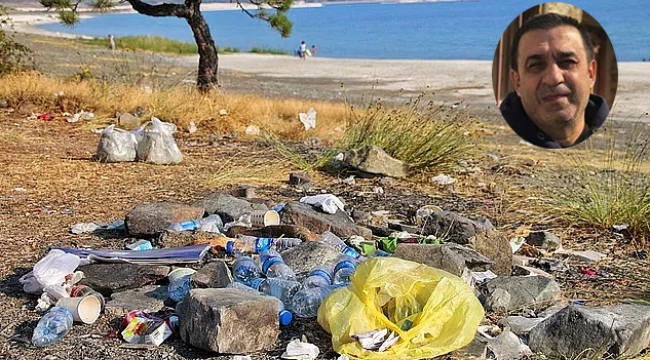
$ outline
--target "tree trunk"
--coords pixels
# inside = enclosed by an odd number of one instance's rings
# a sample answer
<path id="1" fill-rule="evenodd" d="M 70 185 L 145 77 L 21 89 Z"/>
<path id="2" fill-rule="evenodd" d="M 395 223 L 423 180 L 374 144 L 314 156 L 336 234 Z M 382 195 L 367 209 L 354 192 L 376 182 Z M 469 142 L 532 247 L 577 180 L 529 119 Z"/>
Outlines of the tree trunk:
<path id="1" fill-rule="evenodd" d="M 200 10 L 200 0 L 189 6 L 189 13 L 186 19 L 193 32 L 196 43 L 198 47 L 199 59 L 197 86 L 200 91 L 205 92 L 218 87 L 218 79 L 217 75 L 218 65 L 218 53 L 209 29 L 208 25 L 203 16 Z"/>

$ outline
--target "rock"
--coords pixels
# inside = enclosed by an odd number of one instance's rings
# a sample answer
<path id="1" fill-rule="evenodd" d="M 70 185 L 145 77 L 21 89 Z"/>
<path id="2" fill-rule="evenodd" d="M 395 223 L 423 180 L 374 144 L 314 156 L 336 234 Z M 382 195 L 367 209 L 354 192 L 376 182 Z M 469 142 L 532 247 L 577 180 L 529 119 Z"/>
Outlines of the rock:
<path id="1" fill-rule="evenodd" d="M 123 113 L 119 115 L 118 120 L 118 124 L 123 128 L 127 129 L 131 129 L 139 127 L 142 123 L 140 119 L 137 117 L 129 113 Z"/>
<path id="2" fill-rule="evenodd" d="M 242 185 L 230 191 L 230 195 L 240 198 L 252 199 L 256 198 L 256 191 L 255 187 L 248 185 Z M 259 202 L 263 204 L 263 200 Z"/>
<path id="3" fill-rule="evenodd" d="M 145 108 L 144 108 L 141 106 L 137 106 L 131 110 L 130 113 L 138 117 L 141 117 L 150 114 L 150 111 Z"/>
<path id="4" fill-rule="evenodd" d="M 329 214 L 318 211 L 308 205 L 293 201 L 287 203 L 284 208 L 280 213 L 281 217 L 281 223 L 300 226 L 310 229 L 312 232 L 320 234 L 328 230 L 342 238 L 346 238 L 353 235 L 367 235 L 367 231 L 360 229 L 350 218 L 345 212 L 339 210 L 334 214 Z"/>
<path id="5" fill-rule="evenodd" d="M 155 242 L 156 247 L 157 246 L 168 248 L 177 247 L 181 247 L 194 244 L 205 243 L 220 243 L 219 240 L 223 239 L 223 235 L 219 234 L 200 231 L 192 232 L 194 231 L 173 232 L 175 231 L 164 230 L 160 235 Z"/>
<path id="6" fill-rule="evenodd" d="M 166 229 L 173 223 L 202 218 L 204 213 L 204 209 L 200 207 L 195 207 L 172 203 L 148 203 L 137 206 L 126 215 L 125 222 L 125 227 L 130 234 L 136 236 L 152 236 Z"/>
<path id="7" fill-rule="evenodd" d="M 235 289 L 193 289 L 179 307 L 180 336 L 185 343 L 206 350 L 218 353 L 240 354 L 272 349 L 276 342 L 279 334 L 279 327 L 277 306 L 277 300 L 273 298 L 250 293 Z"/>
<path id="8" fill-rule="evenodd" d="M 230 237 L 234 237 L 237 235 L 245 235 L 261 237 L 269 237 L 276 238 L 280 237 L 291 238 L 299 238 L 305 241 L 314 241 L 319 237 L 308 229 L 304 227 L 292 225 L 272 225 L 257 229 L 253 229 L 239 226 L 233 227 L 229 230 Z"/>
<path id="9" fill-rule="evenodd" d="M 151 284 L 167 276 L 170 270 L 169 266 L 143 266 L 125 263 L 97 263 L 79 267 L 77 270 L 84 272 L 84 277 L 80 282 L 80 284 L 88 285 L 95 290 L 108 297 L 113 293 L 141 287 L 145 285 Z"/>
<path id="10" fill-rule="evenodd" d="M 441 245 L 417 244 L 406 244 L 402 243 L 397 246 L 394 256 L 406 260 L 415 262 L 445 271 L 460 277 L 467 266 L 463 255 L 454 248 L 455 244 L 451 246 L 447 244 Z"/>
<path id="11" fill-rule="evenodd" d="M 515 334 L 519 336 L 526 336 L 531 330 L 545 319 L 540 317 L 536 318 L 529 318 L 521 316 L 509 316 L 499 321 L 499 325 L 506 327 L 510 327 L 511 331 Z"/>
<path id="12" fill-rule="evenodd" d="M 3 98 L 0 98 L 0 108 L 6 108 L 10 107 L 10 105 L 9 101 Z"/>
<path id="13" fill-rule="evenodd" d="M 289 178 L 289 183 L 290 185 L 299 186 L 305 186 L 303 185 L 311 184 L 311 179 L 309 175 L 307 173 L 303 172 L 291 172 Z"/>
<path id="14" fill-rule="evenodd" d="M 561 301 L 561 290 L 558 284 L 552 279 L 539 276 L 520 277 L 514 276 L 503 276 L 494 279 L 490 279 L 485 281 L 482 286 L 482 291 L 485 297 L 485 308 L 489 311 L 503 311 L 508 312 L 525 308 L 531 306 L 542 306 L 552 304 Z"/>
<path id="15" fill-rule="evenodd" d="M 217 214 L 221 216 L 224 224 L 230 222 L 238 220 L 244 213 L 249 213 L 253 210 L 268 210 L 267 206 L 263 204 L 253 204 L 245 200 L 234 197 L 231 195 L 223 193 L 213 193 L 193 203 L 192 206 L 204 208 L 208 214 Z"/>
<path id="16" fill-rule="evenodd" d="M 574 358 L 589 349 L 601 355 L 606 352 L 610 353 L 613 357 L 633 357 L 650 345 L 650 305 L 621 304 L 620 305 L 597 307 L 590 307 L 570 305 L 559 311 L 531 330 L 529 340 L 529 345 L 534 352 L 539 352 L 552 356 L 560 356 L 568 358 Z"/>
<path id="17" fill-rule="evenodd" d="M 474 339 L 466 346 L 451 353 L 452 358 L 459 358 L 464 359 L 468 358 L 479 359 L 486 359 L 488 343 L 489 339 L 481 334 L 477 332 Z"/>
<path id="18" fill-rule="evenodd" d="M 460 244 L 465 245 L 469 243 L 469 239 L 477 234 L 494 228 L 490 221 L 486 218 L 481 216 L 470 218 L 455 212 L 442 210 L 444 211 L 432 213 L 425 221 L 425 225 L 422 232 L 422 235 L 444 236 L 446 240 Z"/>
<path id="19" fill-rule="evenodd" d="M 565 254 L 569 256 L 577 259 L 584 262 L 596 263 L 608 257 L 602 253 L 591 250 L 584 251 L 559 251 L 555 253 L 561 254 Z"/>
<path id="20" fill-rule="evenodd" d="M 111 295 L 111 300 L 106 303 L 106 313 L 113 317 L 122 317 L 132 310 L 140 310 L 149 313 L 153 313 L 162 310 L 165 306 L 164 302 L 168 297 L 168 293 L 167 286 L 149 285 L 140 288 L 128 290 L 121 292 L 116 292 Z"/>
<path id="21" fill-rule="evenodd" d="M 496 230 L 488 230 L 477 234 L 468 240 L 469 244 L 468 247 L 483 255 L 492 261 L 493 263 L 490 269 L 496 274 L 502 276 L 510 275 L 512 270 L 513 256 L 511 247 L 508 238 Z"/>
<path id="22" fill-rule="evenodd" d="M 529 358 L 532 354 L 531 349 L 526 345 L 522 341 L 519 337 L 506 328 L 503 332 L 488 342 L 488 349 L 493 353 L 495 360 L 516 360 L 524 358 Z"/>
<path id="23" fill-rule="evenodd" d="M 224 260 L 217 260 L 215 261 L 209 262 L 202 267 L 199 271 L 191 275 L 191 281 L 199 287 L 216 288 L 223 288 L 234 281 L 230 269 Z"/>
<path id="24" fill-rule="evenodd" d="M 465 264 L 469 270 L 477 272 L 491 270 L 494 263 L 490 259 L 479 253 L 471 249 L 457 244 L 451 243 L 440 245 L 431 245 L 434 246 L 443 246 L 449 248 L 461 256 L 465 262 Z"/>
<path id="25" fill-rule="evenodd" d="M 295 247 L 286 250 L 281 253 L 284 262 L 297 273 L 305 273 L 311 271 L 315 266 L 325 264 L 333 264 L 341 254 L 339 251 L 328 245 L 319 242 L 311 241 L 306 241 Z"/>
<path id="26" fill-rule="evenodd" d="M 28 101 L 21 103 L 16 109 L 16 113 L 25 116 L 33 114 L 31 113 L 36 113 L 38 112 L 38 108 L 34 103 L 30 101 Z"/>
<path id="27" fill-rule="evenodd" d="M 349 166 L 370 174 L 388 176 L 398 178 L 405 178 L 408 174 L 409 168 L 407 164 L 388 155 L 384 150 L 377 146 L 367 146 L 361 149 L 348 151 L 345 155 L 344 161 Z"/>
<path id="28" fill-rule="evenodd" d="M 561 239 L 549 231 L 534 231 L 529 234 L 526 238 L 527 243 L 543 249 L 552 251 L 562 246 Z"/>

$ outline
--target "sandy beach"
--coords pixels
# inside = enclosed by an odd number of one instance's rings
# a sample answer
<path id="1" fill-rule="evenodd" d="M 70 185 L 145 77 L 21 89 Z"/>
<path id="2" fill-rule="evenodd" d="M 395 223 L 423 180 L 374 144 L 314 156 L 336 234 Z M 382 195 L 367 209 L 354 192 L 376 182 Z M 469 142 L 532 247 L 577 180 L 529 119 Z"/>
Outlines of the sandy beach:
<path id="1" fill-rule="evenodd" d="M 496 106 L 492 84 L 491 61 L 459 60 L 387 60 L 341 59 L 312 57 L 304 61 L 292 56 L 241 53 L 220 55 L 220 69 L 253 76 L 282 79 L 303 85 L 318 81 L 319 85 L 327 90 L 340 92 L 342 87 L 348 90 L 357 90 L 392 92 L 402 91 L 407 97 L 421 91 L 434 92 L 439 102 L 457 102 L 461 101 L 469 107 L 478 110 Z M 642 62 L 620 62 L 617 94 L 610 116 L 617 120 L 650 122 L 650 79 L 650 63 Z M 12 13 L 13 28 L 16 32 L 71 38 L 78 37 L 74 35 L 45 31 L 35 26 L 57 21 L 53 13 L 22 11 Z M 233 9 L 233 4 L 205 4 L 202 8 L 214 11 Z M 184 66 L 191 68 L 198 66 L 198 56 L 187 56 L 180 59 Z M 96 16 L 96 14 L 86 13 L 82 17 Z"/>

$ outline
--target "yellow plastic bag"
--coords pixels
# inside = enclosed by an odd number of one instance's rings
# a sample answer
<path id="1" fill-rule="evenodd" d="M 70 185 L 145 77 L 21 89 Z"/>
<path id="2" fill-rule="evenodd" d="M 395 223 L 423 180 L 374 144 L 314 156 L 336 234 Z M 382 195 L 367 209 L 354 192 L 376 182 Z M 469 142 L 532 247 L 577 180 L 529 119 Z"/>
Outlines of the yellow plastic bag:
<path id="1" fill-rule="evenodd" d="M 484 316 L 483 308 L 470 287 L 459 278 L 447 272 L 420 264 L 396 258 L 387 257 L 372 259 L 360 264 L 352 277 L 350 286 L 333 291 L 325 300 L 318 310 L 318 322 L 327 332 L 331 333 L 334 350 L 351 358 L 362 359 L 418 359 L 440 356 L 463 347 L 471 342 L 480 323 Z M 365 350 L 360 343 L 352 339 L 351 336 L 379 329 L 388 329 L 388 332 L 394 331 L 400 338 L 395 345 L 383 352 Z"/>

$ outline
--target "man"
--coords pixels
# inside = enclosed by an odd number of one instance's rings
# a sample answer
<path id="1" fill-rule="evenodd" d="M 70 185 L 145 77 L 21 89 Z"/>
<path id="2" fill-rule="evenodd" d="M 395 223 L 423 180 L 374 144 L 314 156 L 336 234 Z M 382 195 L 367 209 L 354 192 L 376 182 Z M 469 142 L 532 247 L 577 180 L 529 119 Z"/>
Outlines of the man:
<path id="1" fill-rule="evenodd" d="M 299 55 L 302 60 L 305 60 L 306 56 L 307 46 L 305 42 L 306 41 L 302 41 L 299 47 Z"/>
<path id="2" fill-rule="evenodd" d="M 548 13 L 533 17 L 520 28 L 515 35 L 511 51 L 511 65 L 510 76 L 515 91 L 510 93 L 501 104 L 500 109 L 506 121 L 516 134 L 528 142 L 546 148 L 563 148 L 576 145 L 590 136 L 604 123 L 609 112 L 607 102 L 601 97 L 591 93 L 595 84 L 597 65 L 594 54 L 592 41 L 587 31 L 573 18 L 558 14 Z"/>

